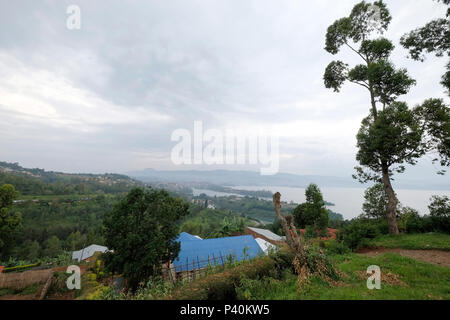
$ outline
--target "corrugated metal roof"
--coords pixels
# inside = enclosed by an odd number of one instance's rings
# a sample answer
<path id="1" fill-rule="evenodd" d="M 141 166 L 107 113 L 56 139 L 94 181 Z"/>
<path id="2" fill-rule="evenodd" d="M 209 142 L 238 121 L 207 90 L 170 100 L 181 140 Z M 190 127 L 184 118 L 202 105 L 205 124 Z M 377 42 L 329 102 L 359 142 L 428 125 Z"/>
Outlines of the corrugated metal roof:
<path id="1" fill-rule="evenodd" d="M 269 250 L 276 250 L 277 247 L 269 242 L 264 240 L 265 239 L 258 238 L 256 239 L 255 239 L 258 244 L 264 253 L 267 254 L 269 253 Z"/>
<path id="2" fill-rule="evenodd" d="M 270 231 L 271 230 L 257 228 L 251 227 L 249 227 L 247 228 L 271 240 L 277 241 L 281 241 L 285 240 L 285 237 L 282 237 Z"/>
<path id="3" fill-rule="evenodd" d="M 184 232 L 183 232 L 181 233 L 180 233 L 176 240 L 177 241 L 179 242 L 193 240 L 203 240 L 200 237 L 192 235 L 188 233 Z"/>
<path id="4" fill-rule="evenodd" d="M 101 252 L 103 253 L 109 250 L 108 249 L 108 248 L 104 246 L 94 244 L 80 250 L 72 252 L 72 259 L 80 261 L 90 257 L 94 255 L 96 251 L 97 252 Z"/>
<path id="5" fill-rule="evenodd" d="M 198 240 L 190 240 L 180 241 L 181 247 L 178 257 L 173 262 L 177 272 L 184 271 L 193 270 L 195 262 L 195 268 L 205 268 L 208 264 L 208 260 L 213 265 L 221 265 L 227 261 L 227 256 L 232 256 L 234 260 L 241 261 L 245 259 L 251 259 L 264 254 L 259 245 L 251 235 L 246 235 L 240 236 Z"/>

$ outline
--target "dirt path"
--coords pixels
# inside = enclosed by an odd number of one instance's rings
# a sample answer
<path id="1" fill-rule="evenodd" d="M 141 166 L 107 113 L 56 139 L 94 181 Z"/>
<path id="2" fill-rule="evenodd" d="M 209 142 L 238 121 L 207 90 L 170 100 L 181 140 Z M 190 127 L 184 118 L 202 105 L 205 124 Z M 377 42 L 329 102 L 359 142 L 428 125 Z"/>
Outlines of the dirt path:
<path id="1" fill-rule="evenodd" d="M 403 256 L 440 266 L 450 267 L 450 251 L 434 250 L 411 250 L 395 248 L 366 248 L 358 251 L 357 253 L 366 255 L 371 256 L 377 256 L 386 252 L 390 252 L 399 254 Z"/>

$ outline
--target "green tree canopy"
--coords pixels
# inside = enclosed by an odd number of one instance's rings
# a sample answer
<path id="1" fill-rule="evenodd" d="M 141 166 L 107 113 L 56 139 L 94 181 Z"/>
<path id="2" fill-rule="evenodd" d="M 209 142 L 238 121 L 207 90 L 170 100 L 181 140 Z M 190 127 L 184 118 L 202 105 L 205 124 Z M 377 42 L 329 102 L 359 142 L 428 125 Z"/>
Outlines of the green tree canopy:
<path id="1" fill-rule="evenodd" d="M 21 217 L 20 213 L 16 212 L 11 208 L 13 204 L 14 199 L 18 198 L 18 193 L 12 185 L 8 184 L 5 184 L 0 187 L 0 258 L 6 255 L 14 238 L 18 231 L 21 226 Z"/>
<path id="2" fill-rule="evenodd" d="M 178 227 L 177 222 L 184 216 L 188 214 L 188 205 L 185 201 L 172 197 L 164 190 L 145 190 L 141 188 L 135 188 L 130 191 L 125 198 L 116 205 L 113 210 L 104 216 L 104 234 L 106 246 L 113 251 L 106 254 L 105 262 L 108 269 L 113 272 L 122 273 L 127 283 L 127 287 L 135 291 L 141 282 L 156 274 L 160 273 L 162 264 L 176 258 L 181 245 L 175 241 L 178 234 Z"/>
<path id="3" fill-rule="evenodd" d="M 326 229 L 328 225 L 328 211 L 325 207 L 325 203 L 321 192 L 319 188 L 316 184 L 311 184 L 305 189 L 306 202 L 299 205 L 294 209 L 292 213 L 294 220 L 295 225 L 300 228 L 312 227 L 318 230 L 322 231 Z"/>
<path id="4" fill-rule="evenodd" d="M 436 57 L 450 56 L 450 8 L 448 8 L 446 18 L 442 18 L 433 20 L 422 27 L 416 29 L 403 36 L 400 41 L 403 47 L 409 50 L 409 54 L 412 59 L 420 61 L 425 61 L 425 53 L 435 53 Z M 450 96 L 450 60 L 446 67 L 447 71 L 442 78 L 441 84 L 447 89 L 447 92 Z M 450 0 L 444 0 L 443 2 L 448 5 L 450 4 Z"/>
<path id="5" fill-rule="evenodd" d="M 62 253 L 63 249 L 62 251 L 61 243 L 58 237 L 57 236 L 53 236 L 48 239 L 47 239 L 45 243 L 44 256 L 51 257 L 55 257 Z"/>
<path id="6" fill-rule="evenodd" d="M 450 219 L 450 199 L 446 196 L 434 196 L 431 198 L 431 202 L 428 207 L 430 212 L 430 215 L 436 217 L 440 217 Z"/>
<path id="7" fill-rule="evenodd" d="M 368 218 L 385 218 L 386 211 L 388 202 L 388 197 L 384 187 L 382 183 L 378 183 L 365 190 L 364 197 L 365 200 L 362 207 L 364 216 Z"/>
<path id="8" fill-rule="evenodd" d="M 415 165 L 419 158 L 427 153 L 435 152 L 440 156 L 442 166 L 449 166 L 449 139 L 450 133 L 449 108 L 440 99 L 430 99 L 413 109 L 409 109 L 406 103 L 399 102 L 398 98 L 407 93 L 416 82 L 408 76 L 407 69 L 397 69 L 389 59 L 394 47 L 391 41 L 380 36 L 388 27 L 392 17 L 383 1 L 377 1 L 372 4 L 362 1 L 353 8 L 350 16 L 338 20 L 328 28 L 325 49 L 333 55 L 337 54 L 344 45 L 361 59 L 363 63 L 350 68 L 348 64 L 341 61 L 332 61 L 325 70 L 324 79 L 325 86 L 338 92 L 346 81 L 359 85 L 368 91 L 370 98 L 370 113 L 363 121 L 357 136 L 358 153 L 356 157 L 361 166 L 357 167 L 354 177 L 364 183 L 370 180 L 383 183 L 388 199 L 386 214 L 390 233 L 399 233 L 396 218 L 398 201 L 391 183 L 391 175 L 405 171 L 405 164 Z M 440 170 L 441 175 L 446 171 Z"/>

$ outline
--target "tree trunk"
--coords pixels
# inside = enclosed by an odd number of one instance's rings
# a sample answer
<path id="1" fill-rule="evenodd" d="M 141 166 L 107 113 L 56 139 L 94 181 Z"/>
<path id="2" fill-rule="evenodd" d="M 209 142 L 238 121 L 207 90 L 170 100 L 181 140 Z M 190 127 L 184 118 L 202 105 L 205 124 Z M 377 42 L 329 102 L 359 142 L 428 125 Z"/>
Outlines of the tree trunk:
<path id="1" fill-rule="evenodd" d="M 286 241 L 290 248 L 294 250 L 296 252 L 300 249 L 300 245 L 297 233 L 295 229 L 292 224 L 293 223 L 289 224 L 283 216 L 281 212 L 281 194 L 278 192 L 273 195 L 273 201 L 275 209 L 275 212 L 282 225 L 283 231 L 284 232 L 286 237 Z"/>
<path id="2" fill-rule="evenodd" d="M 388 167 L 386 164 L 382 164 L 382 179 L 388 199 L 388 203 L 386 212 L 386 216 L 388 225 L 388 229 L 390 234 L 399 234 L 398 225 L 397 226 L 396 216 L 398 200 L 397 199 L 391 184 L 391 180 L 390 180 Z"/>

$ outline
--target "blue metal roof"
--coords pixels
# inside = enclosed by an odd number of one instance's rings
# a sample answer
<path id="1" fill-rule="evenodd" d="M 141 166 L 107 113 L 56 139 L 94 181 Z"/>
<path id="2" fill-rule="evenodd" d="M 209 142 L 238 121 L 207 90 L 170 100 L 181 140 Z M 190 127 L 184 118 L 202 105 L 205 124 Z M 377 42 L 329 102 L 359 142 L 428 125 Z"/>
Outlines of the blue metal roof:
<path id="1" fill-rule="evenodd" d="M 192 240 L 198 241 L 202 240 L 188 233 L 184 232 L 183 232 L 179 234 L 176 241 L 179 242 L 189 241 Z"/>
<path id="2" fill-rule="evenodd" d="M 196 268 L 205 268 L 209 263 L 212 265 L 221 265 L 227 261 L 227 256 L 232 256 L 234 261 L 240 261 L 246 259 L 251 259 L 264 254 L 260 247 L 253 237 L 250 235 L 239 236 L 199 240 L 198 238 L 189 240 L 190 237 L 180 234 L 179 238 L 181 245 L 180 251 L 178 256 L 173 262 L 177 272 L 180 271 L 194 270 L 194 263 Z"/>

